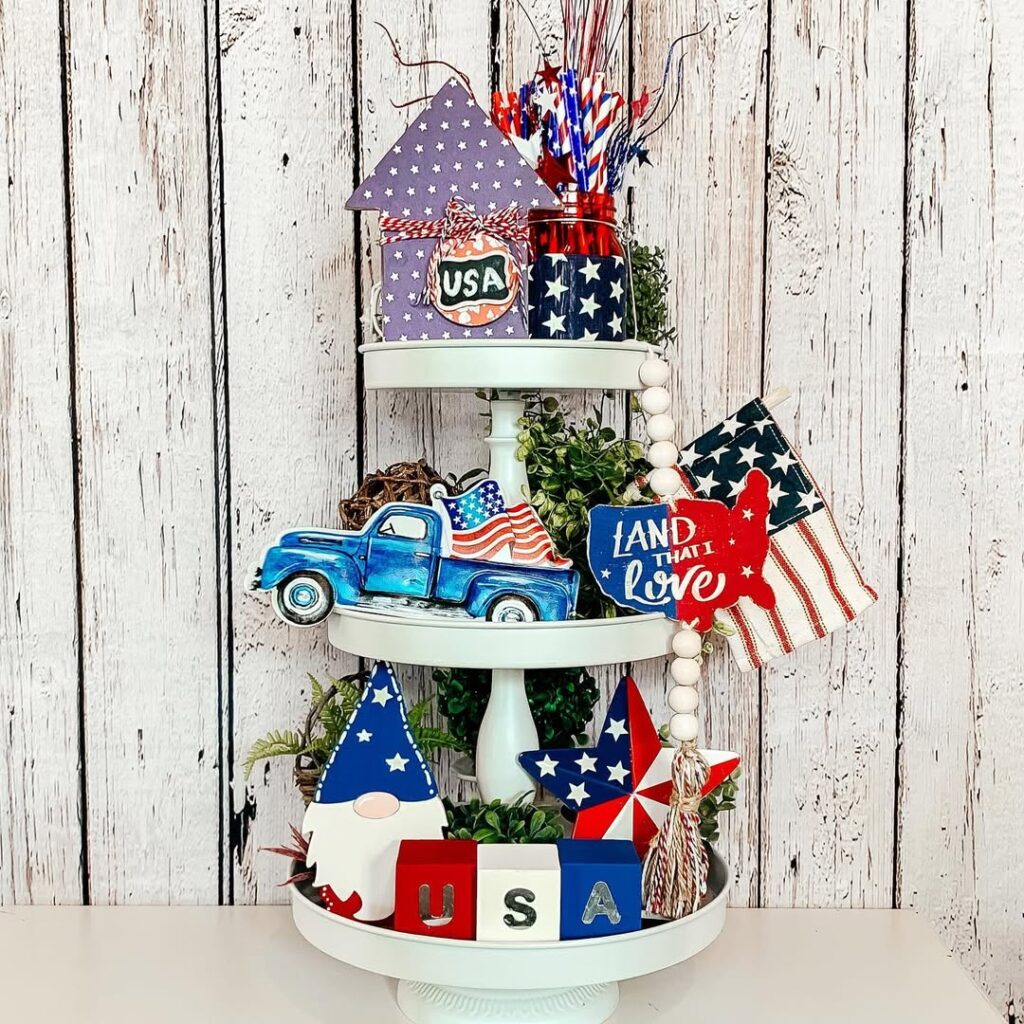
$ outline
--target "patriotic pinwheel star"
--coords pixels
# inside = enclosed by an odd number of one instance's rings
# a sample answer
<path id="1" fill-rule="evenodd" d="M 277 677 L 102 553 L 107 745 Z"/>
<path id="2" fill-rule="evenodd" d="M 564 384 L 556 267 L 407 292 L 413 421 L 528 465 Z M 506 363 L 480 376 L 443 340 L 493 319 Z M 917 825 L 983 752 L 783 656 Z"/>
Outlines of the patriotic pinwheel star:
<path id="1" fill-rule="evenodd" d="M 622 679 L 613 697 L 595 747 L 528 751 L 519 755 L 521 767 L 573 811 L 578 811 L 572 837 L 581 839 L 631 839 L 642 858 L 666 816 L 672 789 L 671 770 L 674 748 L 664 747 L 635 682 L 628 677 Z M 704 794 L 718 786 L 739 765 L 739 757 L 731 752 L 703 752 L 711 767 Z"/>

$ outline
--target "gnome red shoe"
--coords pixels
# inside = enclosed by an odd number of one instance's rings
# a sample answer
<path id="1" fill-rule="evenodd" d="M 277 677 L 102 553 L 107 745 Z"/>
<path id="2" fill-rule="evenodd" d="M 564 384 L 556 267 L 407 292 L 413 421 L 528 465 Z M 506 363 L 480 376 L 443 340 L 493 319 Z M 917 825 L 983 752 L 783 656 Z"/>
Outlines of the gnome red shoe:
<path id="1" fill-rule="evenodd" d="M 330 886 L 324 886 L 319 889 L 319 895 L 325 908 L 330 912 L 344 918 L 354 919 L 362 907 L 362 901 L 357 892 L 353 893 L 348 900 L 340 900 Z"/>

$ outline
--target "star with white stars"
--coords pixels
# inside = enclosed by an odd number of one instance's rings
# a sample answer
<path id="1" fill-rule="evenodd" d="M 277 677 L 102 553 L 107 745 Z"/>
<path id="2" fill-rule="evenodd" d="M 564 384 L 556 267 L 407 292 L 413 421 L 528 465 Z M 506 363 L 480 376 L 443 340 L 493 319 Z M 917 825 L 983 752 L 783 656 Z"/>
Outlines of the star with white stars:
<path id="1" fill-rule="evenodd" d="M 739 449 L 739 462 L 753 469 L 755 463 L 760 456 L 760 454 L 755 443 L 746 448 L 741 445 Z"/>
<path id="2" fill-rule="evenodd" d="M 583 752 L 579 758 L 574 761 L 579 766 L 581 773 L 592 772 L 596 770 L 597 760 L 595 757 Z"/>
<path id="3" fill-rule="evenodd" d="M 625 719 L 611 719 L 605 732 L 611 735 L 614 739 L 618 739 L 628 735 L 625 723 Z"/>
<path id="4" fill-rule="evenodd" d="M 558 762 L 553 759 L 548 753 L 542 760 L 535 762 L 539 770 L 541 776 L 554 776 L 556 773 L 556 769 Z"/>
<path id="5" fill-rule="evenodd" d="M 616 765 L 608 767 L 609 780 L 620 784 L 624 784 L 626 778 L 629 774 L 629 770 L 625 768 L 620 760 Z"/>
<path id="6" fill-rule="evenodd" d="M 731 437 L 741 430 L 743 426 L 742 422 L 734 415 L 726 419 L 720 426 L 721 431 Z"/>
<path id="7" fill-rule="evenodd" d="M 600 276 L 600 266 L 588 258 L 585 265 L 578 272 L 589 282 L 599 280 Z"/>
<path id="8" fill-rule="evenodd" d="M 407 764 L 409 763 L 409 759 L 401 756 L 398 752 L 391 758 L 385 758 L 385 762 L 389 768 L 389 772 L 399 771 L 404 772 Z"/>
<path id="9" fill-rule="evenodd" d="M 387 703 L 394 697 L 393 693 L 386 687 L 374 689 L 371 703 L 386 707 Z"/>
<path id="10" fill-rule="evenodd" d="M 576 802 L 577 806 L 581 806 L 584 801 L 590 798 L 583 782 L 579 784 L 570 784 L 568 799 Z"/>
<path id="11" fill-rule="evenodd" d="M 787 473 L 790 467 L 797 464 L 797 460 L 792 457 L 788 450 L 784 450 L 776 454 L 774 459 L 773 468 L 780 470 L 783 474 Z"/>
<path id="12" fill-rule="evenodd" d="M 769 488 L 768 492 L 768 496 L 771 506 L 774 507 L 784 495 L 784 491 L 781 485 L 777 482 L 773 482 Z"/>
<path id="13" fill-rule="evenodd" d="M 593 296 L 581 298 L 580 307 L 580 313 L 592 318 L 599 308 L 599 304 Z"/>
<path id="14" fill-rule="evenodd" d="M 557 278 L 547 282 L 547 287 L 546 296 L 555 298 L 556 300 L 560 300 L 562 296 L 569 288 Z"/>
<path id="15" fill-rule="evenodd" d="M 547 328 L 549 335 L 553 337 L 557 333 L 564 333 L 566 316 L 564 315 L 556 315 L 553 311 L 543 325 Z"/>
<path id="16" fill-rule="evenodd" d="M 716 483 L 715 477 L 710 473 L 703 476 L 695 476 L 696 482 L 696 490 L 701 493 L 706 494 L 710 494 L 711 490 L 715 487 Z"/>
<path id="17" fill-rule="evenodd" d="M 372 733 L 364 728 L 360 730 L 357 734 L 357 738 L 360 743 L 369 742 L 372 738 Z"/>
<path id="18" fill-rule="evenodd" d="M 798 506 L 807 509 L 808 512 L 814 512 L 820 504 L 822 504 L 820 500 L 813 490 L 808 492 L 799 494 Z"/>

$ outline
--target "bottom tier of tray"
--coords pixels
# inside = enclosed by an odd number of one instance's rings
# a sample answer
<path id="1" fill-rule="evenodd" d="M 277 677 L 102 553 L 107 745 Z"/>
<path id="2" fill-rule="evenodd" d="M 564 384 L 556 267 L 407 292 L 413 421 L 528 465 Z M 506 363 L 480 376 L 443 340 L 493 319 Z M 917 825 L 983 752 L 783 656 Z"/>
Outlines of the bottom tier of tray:
<path id="1" fill-rule="evenodd" d="M 573 1024 L 599 1024 L 610 1016 L 618 1002 L 618 981 L 642 976 L 680 963 L 698 954 L 715 940 L 724 926 L 730 873 L 725 862 L 712 851 L 707 898 L 697 913 L 678 921 L 653 923 L 638 932 L 604 938 L 561 942 L 515 943 L 473 942 L 417 936 L 343 919 L 322 908 L 309 888 L 293 887 L 293 917 L 298 930 L 312 945 L 333 958 L 360 969 L 399 979 L 397 998 L 402 1011 L 416 1024 L 462 1024 L 471 1020 Z"/>

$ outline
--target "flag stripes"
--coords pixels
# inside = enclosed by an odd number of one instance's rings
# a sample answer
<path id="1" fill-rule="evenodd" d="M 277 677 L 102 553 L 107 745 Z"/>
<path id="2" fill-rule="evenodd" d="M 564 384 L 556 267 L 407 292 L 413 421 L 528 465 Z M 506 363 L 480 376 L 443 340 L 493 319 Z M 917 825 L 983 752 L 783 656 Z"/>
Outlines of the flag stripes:
<path id="1" fill-rule="evenodd" d="M 776 608 L 765 611 L 745 597 L 717 617 L 735 631 L 728 641 L 741 670 L 752 670 L 811 641 L 822 638 L 852 620 L 878 598 L 874 590 L 867 585 L 843 541 L 829 509 L 810 473 L 761 401 L 754 400 L 686 448 L 678 468 L 686 491 L 692 496 L 717 498 L 732 506 L 731 492 L 750 468 L 762 468 L 772 483 L 772 509 L 769 519 L 770 547 L 763 574 L 776 596 Z"/>

